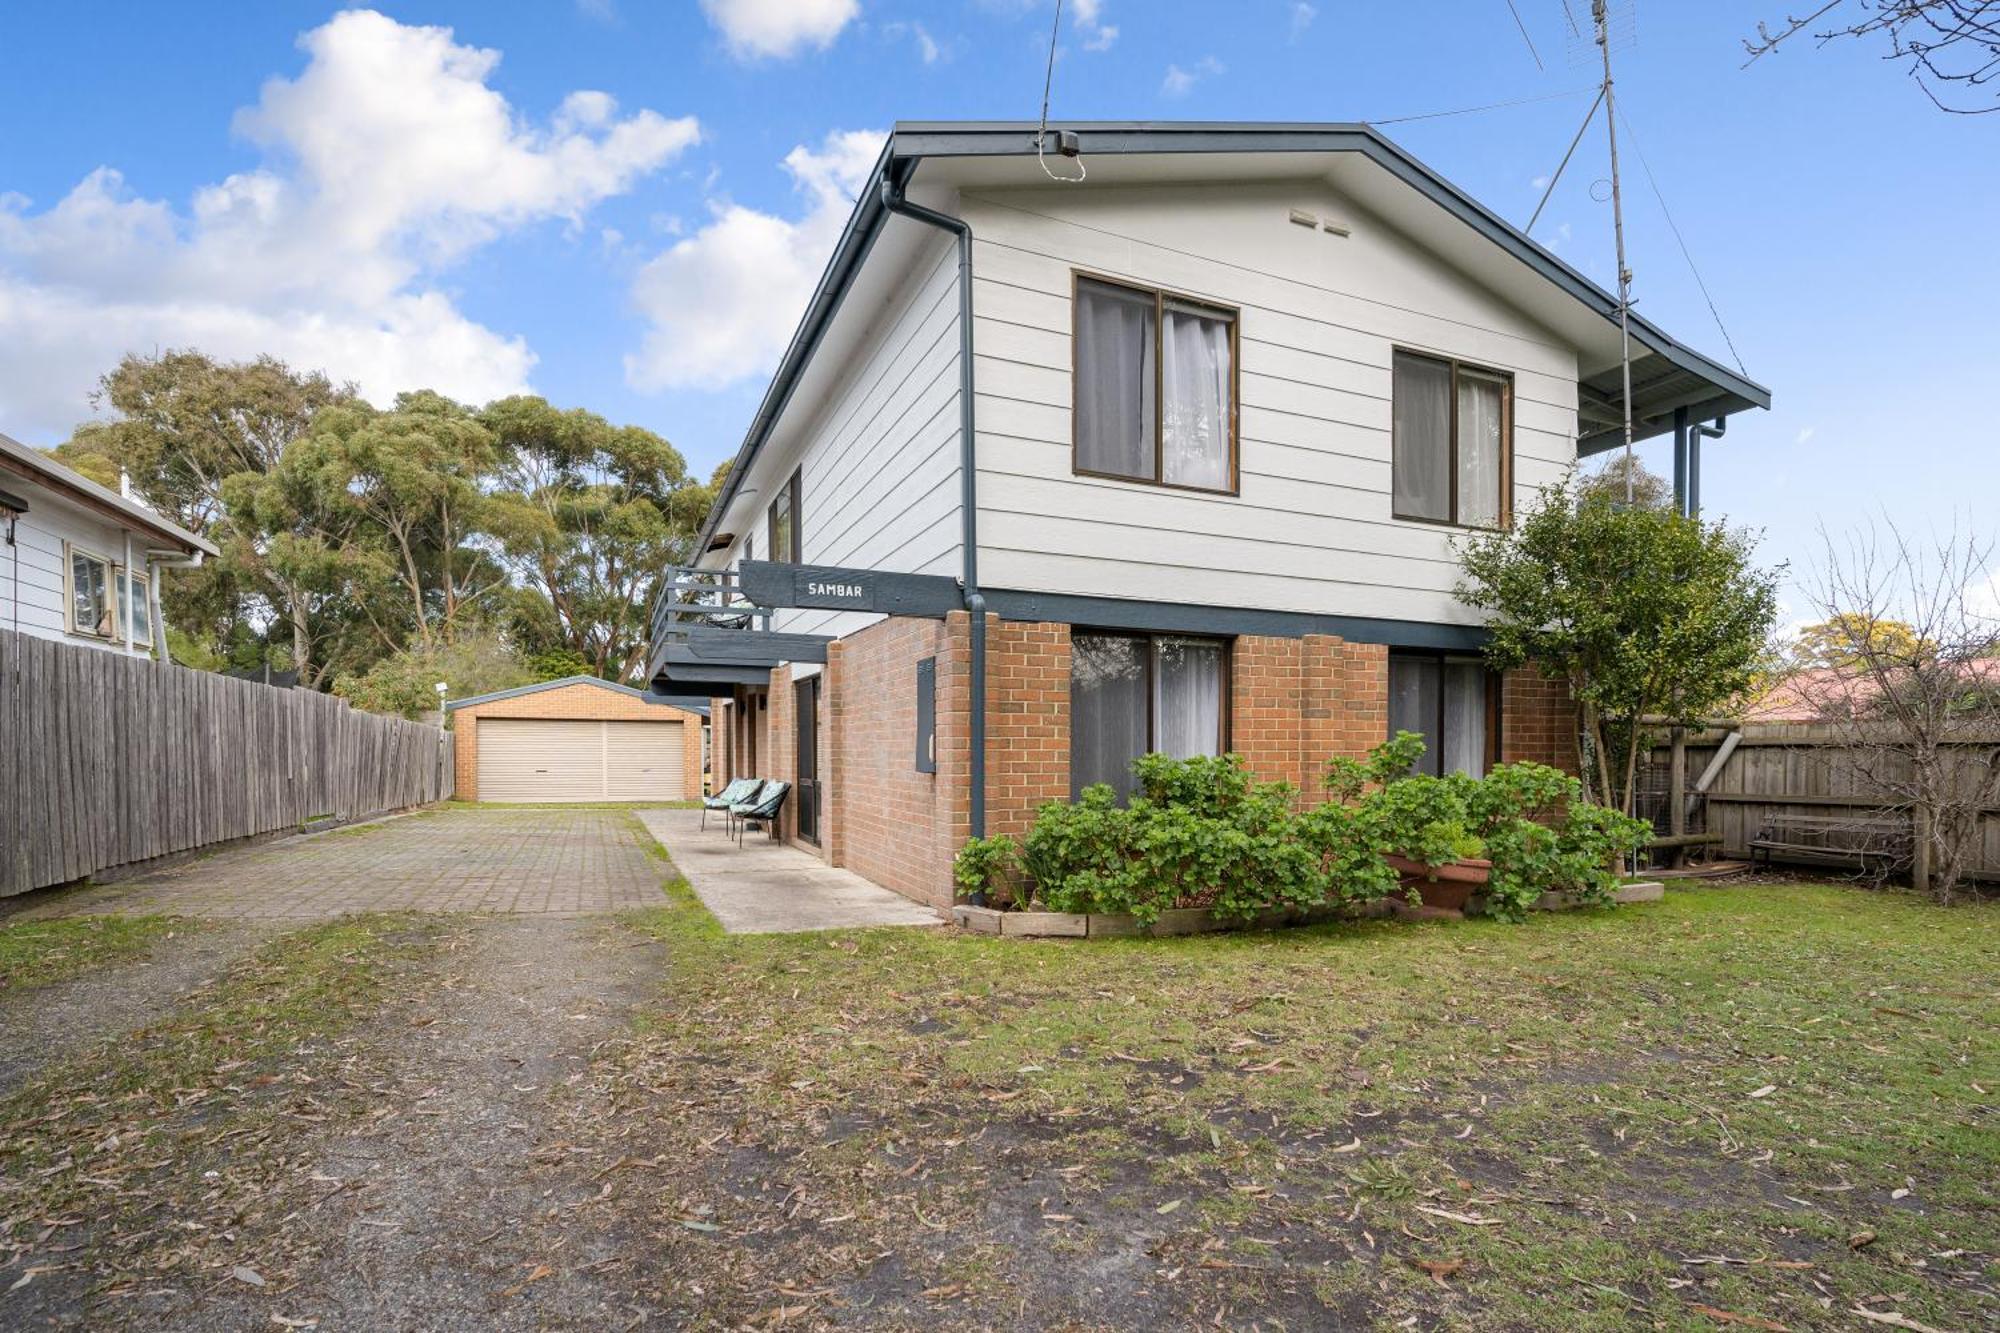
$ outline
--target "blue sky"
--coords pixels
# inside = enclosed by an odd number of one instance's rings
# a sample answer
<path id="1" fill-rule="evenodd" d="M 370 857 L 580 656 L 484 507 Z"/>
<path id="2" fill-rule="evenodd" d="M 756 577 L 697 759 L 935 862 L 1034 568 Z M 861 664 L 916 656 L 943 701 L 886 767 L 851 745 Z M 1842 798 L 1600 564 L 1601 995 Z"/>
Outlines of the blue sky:
<path id="1" fill-rule="evenodd" d="M 380 393 L 424 383 L 474 399 L 520 386 L 662 432 L 703 472 L 733 451 L 874 140 L 894 119 L 1034 117 L 1052 8 L 1038 0 L 692 0 L 384 5 L 371 13 L 295 3 L 218 7 L 208 23 L 179 6 L 12 6 L 0 30 L 0 289 L 0 430 L 45 445 L 88 416 L 90 382 L 124 350 L 189 345 L 237 356 L 265 347 Z M 1751 375 L 1773 388 L 1775 410 L 1739 418 L 1706 458 L 1708 508 L 1766 531 L 1770 557 L 1808 563 L 1819 523 L 1843 530 L 1882 512 L 1932 522 L 1989 499 L 2000 480 L 1994 219 L 2000 216 L 1999 117 L 1944 116 L 1871 44 L 1795 45 L 1744 70 L 1740 37 L 1783 7 L 1692 2 L 1639 9 L 1633 44 L 1617 53 L 1621 105 Z M 1387 134 L 1505 216 L 1523 222 L 1587 107 L 1595 72 L 1569 36 L 1560 0 L 1517 0 L 1545 69 L 1538 68 L 1502 0 L 1431 6 L 1236 0 L 1224 24 L 1213 1 L 1070 0 L 1056 75 L 1054 118 L 1380 120 L 1556 93 L 1524 106 L 1386 125 Z M 1627 225 L 1638 308 L 1680 338 L 1731 360 L 1634 154 L 1627 162 Z M 1610 210 L 1590 193 L 1607 171 L 1600 120 L 1547 208 L 1535 235 L 1604 283 L 1612 272 Z"/>

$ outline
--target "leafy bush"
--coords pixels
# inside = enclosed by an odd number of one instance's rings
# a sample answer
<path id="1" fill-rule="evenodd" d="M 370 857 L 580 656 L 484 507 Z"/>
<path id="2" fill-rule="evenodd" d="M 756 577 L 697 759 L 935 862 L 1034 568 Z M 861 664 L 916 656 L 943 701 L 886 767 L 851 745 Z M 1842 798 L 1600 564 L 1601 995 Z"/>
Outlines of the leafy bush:
<path id="1" fill-rule="evenodd" d="M 1017 897 L 1012 873 L 1018 862 L 1018 850 L 1013 839 L 1004 835 L 970 838 L 954 857 L 954 880 L 962 898 L 985 901 L 990 905 L 1003 905 Z"/>
<path id="2" fill-rule="evenodd" d="M 1361 760 L 1341 758 L 1329 763 L 1324 784 L 1335 799 L 1299 813 L 1289 784 L 1256 782 L 1237 755 L 1176 759 L 1152 753 L 1134 761 L 1138 790 L 1124 808 L 1106 784 L 1087 788 L 1077 801 L 1043 805 L 1018 854 L 1039 904 L 1054 911 L 1128 913 L 1149 924 L 1168 908 L 1203 907 L 1219 917 L 1247 922 L 1265 910 L 1373 902 L 1397 890 L 1398 877 L 1383 858 L 1391 853 L 1434 866 L 1483 856 L 1493 861 L 1488 900 L 1494 915 L 1517 920 L 1544 891 L 1557 890 L 1591 901 L 1608 901 L 1617 882 L 1613 863 L 1645 841 L 1649 826 L 1583 800 L 1579 781 L 1552 768 L 1528 763 L 1498 766 L 1486 777 L 1412 775 L 1423 752 L 1422 737 L 1402 732 Z M 962 891 L 994 894 L 1016 859 L 1009 839 L 973 839 L 959 855 L 954 874 Z M 1028 887 L 1009 883 L 1007 904 L 1027 906 Z"/>

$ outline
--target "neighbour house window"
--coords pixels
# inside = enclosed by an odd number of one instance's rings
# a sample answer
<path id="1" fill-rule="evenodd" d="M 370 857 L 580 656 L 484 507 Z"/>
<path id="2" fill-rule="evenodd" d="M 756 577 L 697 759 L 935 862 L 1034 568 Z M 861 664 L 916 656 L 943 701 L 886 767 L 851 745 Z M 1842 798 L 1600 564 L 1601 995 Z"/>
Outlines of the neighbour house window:
<path id="1" fill-rule="evenodd" d="M 1482 528 L 1501 528 L 1508 520 L 1507 492 L 1511 477 L 1512 421 L 1511 377 L 1444 359 L 1397 351 L 1393 356 L 1392 395 L 1393 512 L 1396 517 Z"/>
<path id="2" fill-rule="evenodd" d="M 1073 402 L 1075 472 L 1213 492 L 1236 489 L 1236 311 L 1152 290 L 1078 276 L 1075 289 Z"/>
<path id="3" fill-rule="evenodd" d="M 801 493 L 801 470 L 795 472 L 779 492 L 768 512 L 767 533 L 771 559 L 801 563 L 801 520 L 802 516 Z"/>
<path id="4" fill-rule="evenodd" d="M 66 543 L 65 547 L 68 588 L 66 611 L 69 631 L 74 634 L 108 638 L 114 636 L 114 613 L 112 603 L 112 563 L 107 559 Z"/>
<path id="5" fill-rule="evenodd" d="M 1108 782 L 1124 800 L 1136 786 L 1130 764 L 1142 754 L 1158 752 L 1181 758 L 1223 753 L 1226 729 L 1227 649 L 1222 640 L 1127 634 L 1079 633 L 1072 635 L 1071 726 L 1071 786 L 1073 798 L 1089 785 Z"/>
<path id="6" fill-rule="evenodd" d="M 1458 772 L 1481 777 L 1497 758 L 1499 680 L 1479 658 L 1430 653 L 1391 653 L 1389 660 L 1389 736 L 1405 730 L 1422 734 L 1427 747 L 1416 771 L 1433 775 Z"/>
<path id="7" fill-rule="evenodd" d="M 130 620 L 132 641 L 136 645 L 151 647 L 152 641 L 149 596 L 149 576 L 142 574 L 129 574 L 120 567 L 116 573 L 115 582 L 117 597 L 117 623 L 113 630 L 113 637 L 123 640 L 128 616 Z"/>

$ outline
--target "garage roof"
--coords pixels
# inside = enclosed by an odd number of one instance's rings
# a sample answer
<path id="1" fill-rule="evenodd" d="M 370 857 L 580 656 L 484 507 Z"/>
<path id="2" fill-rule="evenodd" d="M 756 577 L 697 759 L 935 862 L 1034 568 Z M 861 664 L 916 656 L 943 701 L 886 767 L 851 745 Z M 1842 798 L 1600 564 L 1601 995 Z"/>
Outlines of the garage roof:
<path id="1" fill-rule="evenodd" d="M 586 675 L 574 675 L 566 677 L 448 701 L 443 705 L 446 713 L 467 707 L 576 685 L 590 685 L 636 698 L 645 703 L 677 708 L 707 717 L 710 707 L 707 700 L 690 696 L 667 696 Z"/>

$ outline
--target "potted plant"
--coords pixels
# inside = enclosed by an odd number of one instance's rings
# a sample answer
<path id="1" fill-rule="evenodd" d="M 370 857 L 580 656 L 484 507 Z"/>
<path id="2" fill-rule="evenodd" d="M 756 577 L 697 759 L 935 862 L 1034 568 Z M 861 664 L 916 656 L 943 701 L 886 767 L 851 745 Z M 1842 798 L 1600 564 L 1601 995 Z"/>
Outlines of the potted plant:
<path id="1" fill-rule="evenodd" d="M 1458 774 L 1442 778 L 1420 775 L 1393 779 L 1368 796 L 1365 807 L 1378 822 L 1384 857 L 1413 903 L 1422 903 L 1421 915 L 1460 916 L 1473 893 L 1488 884 L 1493 864 L 1485 858 L 1486 845 L 1469 827 L 1468 796 L 1476 781 Z"/>

